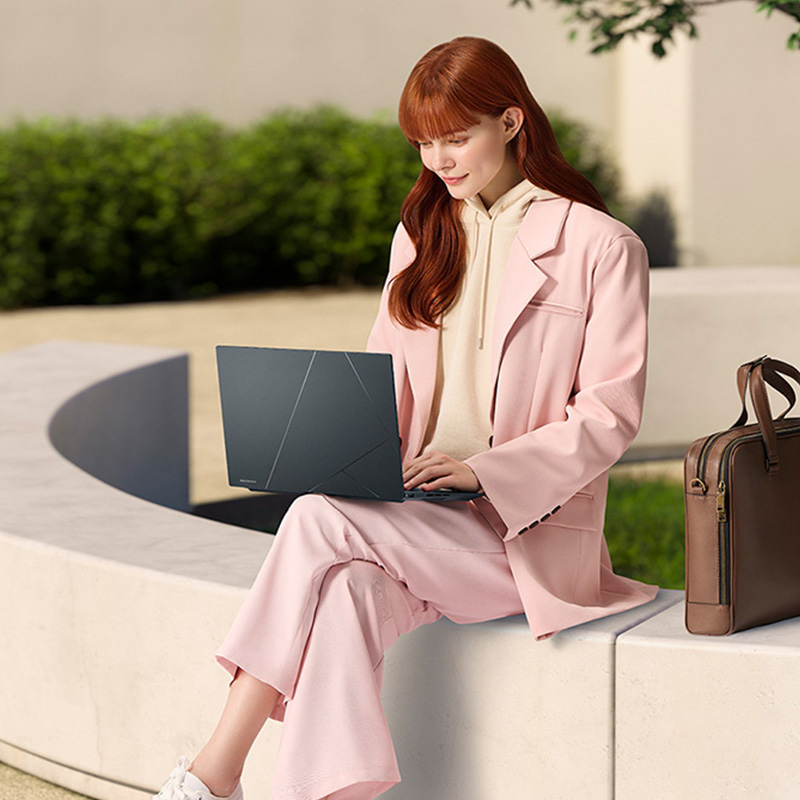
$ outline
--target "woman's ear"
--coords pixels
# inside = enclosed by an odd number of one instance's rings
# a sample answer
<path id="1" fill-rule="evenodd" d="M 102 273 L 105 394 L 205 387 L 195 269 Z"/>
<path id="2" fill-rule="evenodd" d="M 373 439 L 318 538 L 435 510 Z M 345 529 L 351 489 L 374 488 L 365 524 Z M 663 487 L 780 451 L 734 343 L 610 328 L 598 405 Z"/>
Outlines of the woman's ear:
<path id="1" fill-rule="evenodd" d="M 510 142 L 517 134 L 521 128 L 524 121 L 524 114 L 521 108 L 513 106 L 506 109 L 503 113 L 502 119 L 506 141 L 506 143 Z"/>

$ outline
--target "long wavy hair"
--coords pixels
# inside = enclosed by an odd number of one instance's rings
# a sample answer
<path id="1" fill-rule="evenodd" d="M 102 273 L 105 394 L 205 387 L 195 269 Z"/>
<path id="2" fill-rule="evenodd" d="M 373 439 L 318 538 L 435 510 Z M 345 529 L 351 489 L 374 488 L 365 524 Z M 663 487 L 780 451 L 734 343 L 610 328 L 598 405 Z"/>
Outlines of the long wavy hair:
<path id="1" fill-rule="evenodd" d="M 520 70 L 508 54 L 493 42 L 477 37 L 459 37 L 435 47 L 423 56 L 412 70 L 402 93 L 399 106 L 399 124 L 408 141 L 419 150 L 419 142 L 448 136 L 478 124 L 482 115 L 497 119 L 509 107 L 515 106 L 523 110 L 524 120 L 521 130 L 509 144 L 521 174 L 537 186 L 608 213 L 605 203 L 591 182 L 569 165 L 559 148 L 549 121 L 530 91 Z M 415 259 L 394 278 L 389 289 L 389 310 L 395 320 L 406 328 L 437 327 L 439 318 L 454 302 L 461 282 L 466 260 L 466 235 L 460 221 L 460 201 L 452 198 L 442 180 L 423 165 L 420 175 L 404 201 L 401 212 L 401 221 L 415 248 Z"/>

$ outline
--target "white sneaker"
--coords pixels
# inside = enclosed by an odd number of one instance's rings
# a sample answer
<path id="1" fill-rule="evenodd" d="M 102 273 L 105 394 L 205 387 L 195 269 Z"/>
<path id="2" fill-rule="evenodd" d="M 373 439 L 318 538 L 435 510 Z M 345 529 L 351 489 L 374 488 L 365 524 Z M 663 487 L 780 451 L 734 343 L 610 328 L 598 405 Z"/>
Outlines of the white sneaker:
<path id="1" fill-rule="evenodd" d="M 234 792 L 225 798 L 212 794 L 206 785 L 198 778 L 188 771 L 189 762 L 188 758 L 182 756 L 157 795 L 152 800 L 243 800 L 242 784 L 238 784 Z"/>

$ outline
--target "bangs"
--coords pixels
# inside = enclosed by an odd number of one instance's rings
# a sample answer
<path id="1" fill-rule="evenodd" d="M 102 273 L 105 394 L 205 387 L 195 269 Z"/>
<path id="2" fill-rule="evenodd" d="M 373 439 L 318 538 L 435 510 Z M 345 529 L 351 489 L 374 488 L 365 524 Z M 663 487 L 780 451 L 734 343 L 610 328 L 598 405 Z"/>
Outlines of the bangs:
<path id="1" fill-rule="evenodd" d="M 437 90 L 440 88 L 407 86 L 401 97 L 398 116 L 400 126 L 407 139 L 414 145 L 421 141 L 428 141 L 432 139 L 444 138 L 451 134 L 468 129 L 481 121 L 479 112 L 468 109 L 463 101 L 455 97 L 453 92 Z"/>

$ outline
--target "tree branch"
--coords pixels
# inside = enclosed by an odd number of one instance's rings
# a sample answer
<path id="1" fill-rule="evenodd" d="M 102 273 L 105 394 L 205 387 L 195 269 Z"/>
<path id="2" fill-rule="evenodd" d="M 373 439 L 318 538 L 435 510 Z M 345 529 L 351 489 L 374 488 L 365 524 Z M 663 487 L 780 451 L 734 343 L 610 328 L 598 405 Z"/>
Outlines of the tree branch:
<path id="1" fill-rule="evenodd" d="M 565 21 L 588 24 L 590 40 L 595 44 L 590 51 L 595 54 L 612 50 L 625 38 L 634 38 L 640 34 L 651 38 L 651 50 L 659 58 L 666 56 L 666 45 L 673 43 L 673 35 L 681 32 L 691 38 L 697 35 L 694 17 L 698 8 L 732 2 L 736 0 L 551 0 L 569 11 Z M 765 12 L 768 17 L 775 9 L 800 22 L 800 0 L 747 0 L 756 5 L 756 11 Z M 789 49 L 800 50 L 800 28 L 790 34 L 786 44 Z M 534 8 L 533 0 L 511 0 L 511 5 L 523 4 L 530 9 Z M 570 38 L 575 38 L 576 32 L 573 28 L 570 32 Z"/>
<path id="2" fill-rule="evenodd" d="M 793 2 L 778 3 L 771 7 L 792 17 L 800 23 L 800 2 L 797 1 Z"/>
<path id="3" fill-rule="evenodd" d="M 780 11 L 800 21 L 800 0 L 789 0 L 786 2 L 781 2 L 757 0 L 746 0 L 749 2 L 755 2 L 758 6 L 758 10 L 766 10 L 768 13 L 773 10 Z M 696 8 L 698 7 L 711 6 L 732 2 L 736 2 L 738 0 L 690 0 L 690 5 Z"/>

